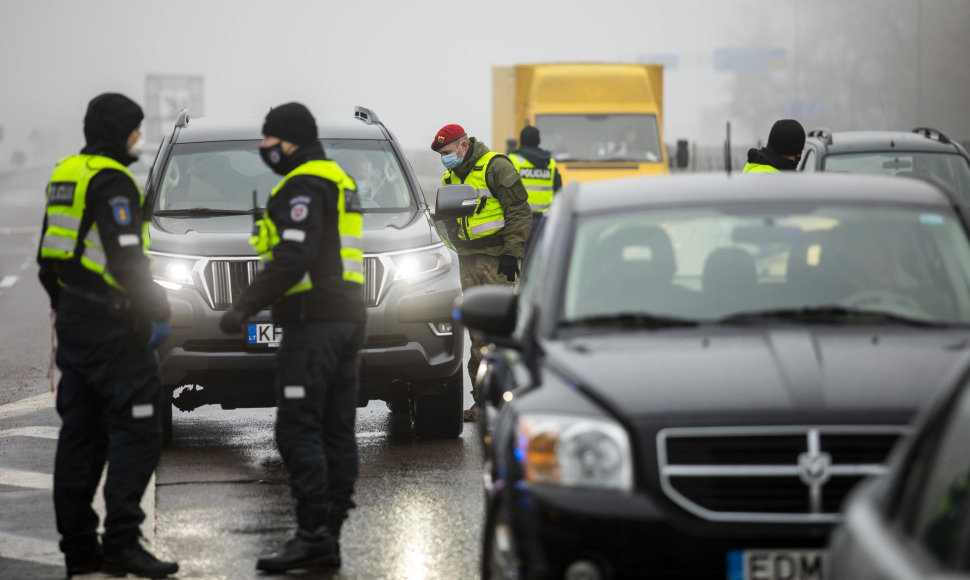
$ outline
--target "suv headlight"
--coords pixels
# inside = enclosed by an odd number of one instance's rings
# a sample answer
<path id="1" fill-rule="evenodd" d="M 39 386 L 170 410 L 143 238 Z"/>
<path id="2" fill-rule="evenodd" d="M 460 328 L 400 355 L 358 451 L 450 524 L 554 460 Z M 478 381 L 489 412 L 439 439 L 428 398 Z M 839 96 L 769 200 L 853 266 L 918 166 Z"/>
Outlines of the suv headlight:
<path id="1" fill-rule="evenodd" d="M 192 273 L 197 261 L 191 258 L 154 253 L 150 252 L 151 262 L 150 268 L 155 282 L 167 289 L 176 291 L 187 285 L 194 285 Z"/>
<path id="2" fill-rule="evenodd" d="M 393 280 L 410 283 L 432 277 L 448 269 L 452 262 L 451 254 L 447 247 L 441 245 L 415 251 L 392 254 L 388 256 L 394 264 L 394 273 Z"/>
<path id="3" fill-rule="evenodd" d="M 628 435 L 622 427 L 613 420 L 549 414 L 523 414 L 518 421 L 515 454 L 523 469 L 528 482 L 569 486 L 604 488 L 628 491 L 633 488 L 633 463 Z"/>

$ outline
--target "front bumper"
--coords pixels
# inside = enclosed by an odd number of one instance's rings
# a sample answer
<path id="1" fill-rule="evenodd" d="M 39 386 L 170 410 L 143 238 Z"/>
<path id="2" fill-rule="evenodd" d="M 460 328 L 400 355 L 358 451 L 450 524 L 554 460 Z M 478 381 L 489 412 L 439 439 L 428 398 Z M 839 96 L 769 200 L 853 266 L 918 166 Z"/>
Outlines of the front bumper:
<path id="1" fill-rule="evenodd" d="M 604 571 L 607 578 L 729 578 L 728 553 L 735 550 L 758 549 L 824 550 L 831 528 L 829 524 L 719 524 L 700 520 L 664 502 L 659 502 L 641 492 L 627 493 L 599 490 L 520 485 L 508 492 L 499 506 L 516 506 L 507 512 L 523 567 L 523 578 L 561 578 L 568 567 L 578 561 L 593 561 Z"/>

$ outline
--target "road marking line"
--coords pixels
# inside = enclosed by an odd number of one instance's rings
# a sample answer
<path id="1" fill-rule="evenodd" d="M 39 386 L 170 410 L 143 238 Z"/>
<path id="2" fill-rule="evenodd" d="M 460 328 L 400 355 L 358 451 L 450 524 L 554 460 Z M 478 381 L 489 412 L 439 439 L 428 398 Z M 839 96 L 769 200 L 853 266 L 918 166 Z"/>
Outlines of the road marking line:
<path id="1" fill-rule="evenodd" d="M 54 393 L 46 392 L 45 393 L 3 405 L 0 405 L 0 419 L 40 409 L 54 406 L 55 402 L 55 397 Z"/>
<path id="2" fill-rule="evenodd" d="M 4 485 L 44 490 L 52 490 L 53 486 L 53 478 L 52 474 L 14 470 L 0 468 L 0 485 Z"/>
<path id="3" fill-rule="evenodd" d="M 5 437 L 19 436 L 26 437 L 31 437 L 57 440 L 59 433 L 59 428 L 46 426 L 35 426 L 31 427 L 26 427 L 0 430 L 0 438 Z"/>
<path id="4" fill-rule="evenodd" d="M 4 554 L 4 558 L 8 558 L 23 561 L 28 561 L 40 564 L 59 565 L 63 564 L 63 557 L 59 549 L 57 541 L 45 540 L 12 535 L 8 533 L 0 532 L 0 553 Z"/>
<path id="5" fill-rule="evenodd" d="M 18 280 L 18 276 L 12 275 L 8 275 L 0 279 L 0 289 L 9 288 L 13 286 L 16 282 Z"/>
<path id="6" fill-rule="evenodd" d="M 31 226 L 21 226 L 17 227 L 0 227 L 0 234 L 17 234 L 32 233 L 39 230 L 39 227 Z"/>

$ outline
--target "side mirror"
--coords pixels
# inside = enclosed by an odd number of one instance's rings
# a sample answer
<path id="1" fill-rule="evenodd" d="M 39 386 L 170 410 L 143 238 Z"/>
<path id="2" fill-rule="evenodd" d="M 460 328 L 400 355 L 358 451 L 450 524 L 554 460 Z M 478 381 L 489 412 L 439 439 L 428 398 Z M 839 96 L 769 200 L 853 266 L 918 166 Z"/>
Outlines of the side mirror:
<path id="1" fill-rule="evenodd" d="M 467 217 L 473 213 L 479 202 L 477 192 L 470 184 L 453 184 L 451 185 L 443 185 L 437 189 L 434 215 L 436 219 Z"/>
<path id="2" fill-rule="evenodd" d="M 518 297 L 515 293 L 514 288 L 498 285 L 483 285 L 467 289 L 455 302 L 454 315 L 456 320 L 471 329 L 484 333 L 487 340 L 505 345 L 511 342 L 510 336 L 514 330 L 516 322 Z"/>

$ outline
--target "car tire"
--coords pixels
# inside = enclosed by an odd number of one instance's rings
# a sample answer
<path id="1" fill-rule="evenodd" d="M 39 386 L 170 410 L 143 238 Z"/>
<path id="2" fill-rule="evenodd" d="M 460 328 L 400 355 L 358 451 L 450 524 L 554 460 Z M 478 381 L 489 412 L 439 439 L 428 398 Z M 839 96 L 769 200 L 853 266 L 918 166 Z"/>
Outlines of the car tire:
<path id="1" fill-rule="evenodd" d="M 163 385 L 162 387 L 160 415 L 162 432 L 162 443 L 163 447 L 169 445 L 173 438 L 173 411 L 174 405 L 173 401 L 174 387 Z"/>
<path id="2" fill-rule="evenodd" d="M 463 370 L 461 366 L 453 375 L 439 380 L 440 384 L 436 392 L 421 394 L 415 393 L 413 399 L 413 417 L 415 432 L 418 437 L 424 439 L 442 439 L 459 437 L 463 429 L 464 424 L 462 412 L 463 408 L 462 390 L 463 386 Z"/>

